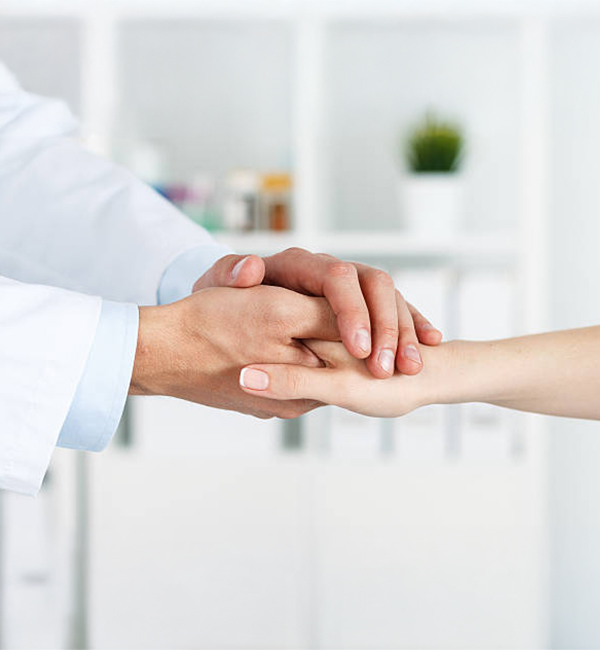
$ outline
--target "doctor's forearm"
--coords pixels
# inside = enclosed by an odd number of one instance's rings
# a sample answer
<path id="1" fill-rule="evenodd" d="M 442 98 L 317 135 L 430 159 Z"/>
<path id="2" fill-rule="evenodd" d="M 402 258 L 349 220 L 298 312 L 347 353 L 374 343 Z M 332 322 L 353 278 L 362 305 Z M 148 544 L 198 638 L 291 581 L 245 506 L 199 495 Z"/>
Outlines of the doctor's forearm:
<path id="1" fill-rule="evenodd" d="M 513 409 L 569 417 L 600 419 L 600 326 L 487 342 L 451 341 L 438 349 L 424 348 L 425 366 L 422 388 L 426 403 L 485 402 Z"/>

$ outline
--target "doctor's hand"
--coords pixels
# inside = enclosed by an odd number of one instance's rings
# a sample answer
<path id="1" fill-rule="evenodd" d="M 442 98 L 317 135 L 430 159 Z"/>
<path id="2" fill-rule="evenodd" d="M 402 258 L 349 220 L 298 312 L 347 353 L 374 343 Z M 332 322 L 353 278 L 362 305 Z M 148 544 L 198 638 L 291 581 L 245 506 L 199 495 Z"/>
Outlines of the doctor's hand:
<path id="1" fill-rule="evenodd" d="M 279 286 L 307 295 L 325 297 L 336 315 L 341 338 L 348 351 L 357 359 L 366 359 L 366 365 L 371 374 L 378 378 L 390 378 L 396 368 L 404 374 L 414 375 L 420 372 L 423 365 L 419 342 L 428 345 L 438 345 L 443 337 L 395 288 L 392 278 L 386 272 L 358 263 L 344 262 L 326 254 L 314 254 L 300 248 L 292 248 L 269 257 L 228 255 L 219 260 L 194 284 L 194 291 L 215 286 L 250 287 L 262 284 Z"/>
<path id="2" fill-rule="evenodd" d="M 275 416 L 285 418 L 296 417 L 320 405 L 317 401 L 304 399 L 279 401 L 244 393 L 239 386 L 238 379 L 241 368 L 251 363 L 266 362 L 319 367 L 321 361 L 297 339 L 306 338 L 340 340 L 335 317 L 326 300 L 307 296 L 278 287 L 258 286 L 246 289 L 228 288 L 212 288 L 201 290 L 182 300 L 168 305 L 140 308 L 140 326 L 130 394 L 171 396 L 215 407 L 242 412 L 265 418 Z"/>

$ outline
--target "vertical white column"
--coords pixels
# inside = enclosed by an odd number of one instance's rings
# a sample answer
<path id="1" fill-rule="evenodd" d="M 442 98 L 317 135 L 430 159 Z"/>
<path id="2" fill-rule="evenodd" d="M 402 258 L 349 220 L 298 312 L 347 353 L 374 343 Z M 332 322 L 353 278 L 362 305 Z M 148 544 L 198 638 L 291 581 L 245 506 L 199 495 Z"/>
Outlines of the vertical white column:
<path id="1" fill-rule="evenodd" d="M 549 213 L 548 191 L 549 187 L 549 68 L 548 27 L 543 19 L 526 18 L 521 26 L 521 87 L 520 196 L 521 202 L 518 275 L 523 329 L 529 332 L 544 330 L 547 325 L 547 295 L 548 287 L 547 236 Z M 537 545 L 539 550 L 538 580 L 539 588 L 537 619 L 540 647 L 548 647 L 550 599 L 549 592 L 550 545 L 547 496 L 548 492 L 547 473 L 548 469 L 547 428 L 543 417 L 530 415 L 523 417 L 527 427 L 527 456 L 531 479 L 532 504 L 539 516 Z"/>
<path id="2" fill-rule="evenodd" d="M 317 238 L 320 231 L 324 230 L 322 146 L 321 132 L 323 111 L 323 74 L 325 27 L 319 19 L 301 18 L 296 25 L 293 80 L 293 111 L 292 115 L 295 189 L 294 198 L 294 211 L 296 242 L 309 248 L 318 248 Z M 318 585 L 319 581 L 318 559 L 319 551 L 315 493 L 317 477 L 315 459 L 309 459 L 307 468 L 305 498 L 301 514 L 305 538 L 304 579 L 300 601 L 306 623 L 305 632 L 305 648 L 316 648 L 320 646 Z M 323 414 L 312 414 L 302 419 L 304 435 L 310 449 L 314 443 L 313 433 L 323 424 Z"/>
<path id="3" fill-rule="evenodd" d="M 546 328 L 547 290 L 548 278 L 547 253 L 548 189 L 548 159 L 549 155 L 548 138 L 548 118 L 549 112 L 547 27 L 542 20 L 527 19 L 521 28 L 521 146 L 520 150 L 521 170 L 521 185 L 520 189 L 521 205 L 519 243 L 522 301 L 523 326 L 527 331 L 534 332 Z"/>
<path id="4" fill-rule="evenodd" d="M 116 17 L 109 8 L 99 3 L 90 3 L 90 9 L 82 17 L 81 83 L 82 128 L 85 144 L 91 150 L 101 155 L 110 156 L 114 122 L 117 105 L 116 35 Z M 71 540 L 71 603 L 69 641 L 70 647 L 85 648 L 89 645 L 88 614 L 88 571 L 89 553 L 87 512 L 89 508 L 88 479 L 88 470 L 84 453 L 80 451 L 74 458 L 71 480 L 75 497 L 68 506 L 72 517 Z"/>
<path id="5" fill-rule="evenodd" d="M 323 228 L 322 157 L 321 127 L 323 107 L 323 67 L 325 28 L 323 24 L 319 21 L 306 18 L 299 22 L 296 29 L 294 60 L 294 70 L 293 113 L 292 117 L 293 133 L 295 194 L 295 226 L 301 242 L 310 241 Z"/>
<path id="6" fill-rule="evenodd" d="M 82 114 L 83 133 L 88 147 L 97 153 L 106 155 L 110 153 L 117 100 L 116 47 L 116 16 L 100 3 L 93 3 L 91 11 L 85 14 L 83 21 L 81 72 Z"/>

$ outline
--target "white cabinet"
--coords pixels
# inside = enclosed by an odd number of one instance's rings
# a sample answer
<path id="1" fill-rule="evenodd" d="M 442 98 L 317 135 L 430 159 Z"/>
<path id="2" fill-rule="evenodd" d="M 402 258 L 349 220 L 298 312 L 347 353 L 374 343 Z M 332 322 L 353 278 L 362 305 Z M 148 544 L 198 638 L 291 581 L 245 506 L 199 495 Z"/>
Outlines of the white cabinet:
<path id="1" fill-rule="evenodd" d="M 544 574 L 538 545 L 544 523 L 528 461 L 480 465 L 469 461 L 411 462 L 393 456 L 337 456 L 323 450 L 313 455 L 274 452 L 262 458 L 232 458 L 207 444 L 189 452 L 181 445 L 179 457 L 166 443 L 162 452 L 141 442 L 131 448 L 118 448 L 93 458 L 90 466 L 90 501 L 89 630 L 92 647 L 152 648 L 175 647 L 217 648 L 292 647 L 356 648 L 407 647 L 486 647 L 492 637 L 503 648 L 542 647 L 544 635 L 544 606 L 538 590 Z M 136 401 L 134 416 L 146 428 L 139 435 L 170 435 L 158 411 L 163 408 L 174 422 L 187 406 L 177 401 Z M 228 414 L 221 413 L 220 436 L 236 433 L 228 425 Z"/>
<path id="2" fill-rule="evenodd" d="M 503 648 L 543 647 L 545 618 L 538 590 L 540 571 L 538 540 L 542 524 L 535 500 L 522 497 L 530 492 L 529 469 L 523 466 L 506 469 L 476 469 L 458 465 L 439 466 L 380 463 L 322 465 L 319 469 L 314 504 L 317 546 L 316 576 L 318 648 L 485 648 L 493 644 Z"/>
<path id="3" fill-rule="evenodd" d="M 306 470 L 302 463 L 270 461 L 209 461 L 183 457 L 176 462 L 158 456 L 142 459 L 131 453 L 119 453 L 96 459 L 91 466 L 91 522 L 90 603 L 89 618 L 91 646 L 95 648 L 164 648 L 168 647 L 219 648 L 307 648 L 306 623 L 308 617 L 305 583 L 307 578 L 305 521 L 302 504 Z"/>

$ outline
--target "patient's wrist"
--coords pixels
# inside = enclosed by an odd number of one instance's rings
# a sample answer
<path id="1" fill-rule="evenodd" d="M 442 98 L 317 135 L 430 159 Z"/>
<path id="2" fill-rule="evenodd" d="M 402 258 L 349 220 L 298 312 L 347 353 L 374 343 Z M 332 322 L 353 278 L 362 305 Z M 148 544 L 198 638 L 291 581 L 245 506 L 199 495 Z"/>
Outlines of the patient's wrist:
<path id="1" fill-rule="evenodd" d="M 423 370 L 420 376 L 421 383 L 418 387 L 418 396 L 419 406 L 435 404 L 444 404 L 459 403 L 465 400 L 468 370 L 465 365 L 465 355 L 466 349 L 470 344 L 463 341 L 449 341 L 434 347 L 422 346 L 421 351 L 423 358 Z"/>
<path id="2" fill-rule="evenodd" d="M 505 393 L 506 373 L 502 369 L 499 361 L 502 357 L 501 350 L 502 341 L 470 341 L 454 340 L 434 348 L 428 347 L 423 349 L 424 363 L 425 394 L 430 403 L 444 404 L 474 402 L 487 402 L 492 403 Z"/>

